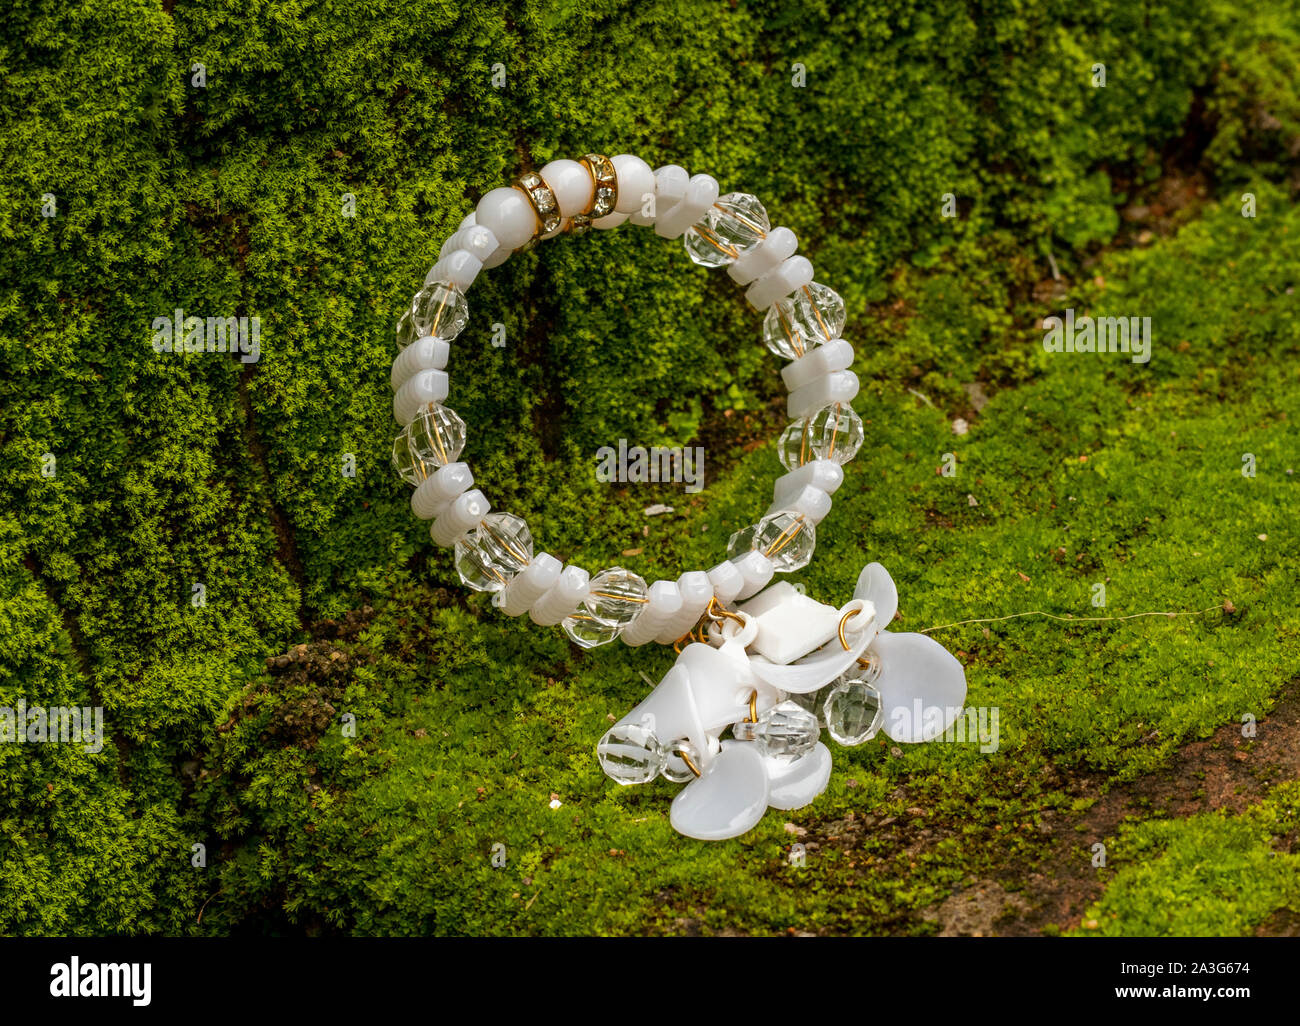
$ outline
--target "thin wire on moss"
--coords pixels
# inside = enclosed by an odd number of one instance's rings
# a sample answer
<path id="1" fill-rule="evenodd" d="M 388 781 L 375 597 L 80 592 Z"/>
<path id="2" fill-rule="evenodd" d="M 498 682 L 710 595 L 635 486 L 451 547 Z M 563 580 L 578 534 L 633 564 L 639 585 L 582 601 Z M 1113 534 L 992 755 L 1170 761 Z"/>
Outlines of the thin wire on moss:
<path id="1" fill-rule="evenodd" d="M 1033 616 L 1041 616 L 1053 619 L 1077 623 L 1086 622 L 1120 621 L 1153 616 L 1163 616 L 1169 618 L 1203 615 L 1216 610 L 1231 612 L 1230 603 L 1225 603 L 1195 611 L 1161 611 L 1145 612 L 1120 616 L 1090 617 L 1082 617 L 1054 614 L 1039 610 L 1010 614 L 1001 617 L 969 619 L 922 629 L 916 633 L 928 633 L 952 627 L 969 624 L 998 622 L 1018 618 Z"/>

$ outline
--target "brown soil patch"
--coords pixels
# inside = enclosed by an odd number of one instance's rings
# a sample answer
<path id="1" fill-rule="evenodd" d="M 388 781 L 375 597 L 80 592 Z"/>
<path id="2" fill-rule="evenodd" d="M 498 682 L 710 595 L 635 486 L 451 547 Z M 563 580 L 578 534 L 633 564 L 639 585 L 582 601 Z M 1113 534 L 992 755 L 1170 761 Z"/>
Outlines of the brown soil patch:
<path id="1" fill-rule="evenodd" d="M 1107 791 L 1081 816 L 1052 824 L 1053 850 L 1036 871 L 1018 882 L 1028 907 L 1024 914 L 999 922 L 995 933 L 1010 936 L 1039 934 L 1048 924 L 1067 929 L 1077 927 L 1087 906 L 1099 897 L 1106 883 L 1105 872 L 1091 866 L 1091 845 L 1115 835 L 1121 823 L 1130 818 L 1185 818 L 1222 808 L 1237 814 L 1264 795 L 1275 783 L 1300 777 L 1300 682 L 1289 682 L 1272 713 L 1256 725 L 1256 737 L 1243 739 L 1241 723 L 1226 723 L 1209 738 L 1189 743 L 1180 749 L 1165 769 Z M 1292 918 L 1272 925 L 1271 932 L 1287 934 L 1300 926 Z M 1104 782 L 1084 779 L 1077 783 L 1083 794 L 1098 793 Z"/>

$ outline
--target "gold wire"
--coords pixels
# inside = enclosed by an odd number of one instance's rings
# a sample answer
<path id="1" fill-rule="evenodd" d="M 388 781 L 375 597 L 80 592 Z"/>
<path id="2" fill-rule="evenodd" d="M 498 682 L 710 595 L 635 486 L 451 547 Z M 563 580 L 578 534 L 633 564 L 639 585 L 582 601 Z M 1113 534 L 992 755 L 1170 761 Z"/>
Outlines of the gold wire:
<path id="1" fill-rule="evenodd" d="M 724 254 L 733 258 L 738 257 L 738 250 L 721 242 L 713 231 L 703 224 L 698 224 L 694 226 L 698 236 Z"/>
<path id="2" fill-rule="evenodd" d="M 437 330 L 440 324 L 440 319 L 448 301 L 449 287 L 444 287 L 444 295 L 441 301 L 430 330 L 431 335 L 437 336 Z"/>
<path id="3" fill-rule="evenodd" d="M 804 285 L 802 290 L 812 306 L 812 310 L 820 325 L 822 330 L 823 337 L 828 337 L 829 333 L 827 326 L 816 306 L 808 286 Z"/>
<path id="4" fill-rule="evenodd" d="M 778 317 L 782 323 L 783 329 L 793 345 L 797 357 L 802 357 L 805 353 L 801 335 L 793 330 L 793 325 L 788 318 L 782 305 L 778 302 L 776 306 Z"/>
<path id="5" fill-rule="evenodd" d="M 834 405 L 834 413 L 833 411 L 834 423 L 831 438 L 827 453 L 827 459 L 833 459 L 835 439 L 838 431 L 838 421 L 840 410 L 840 403 L 836 402 Z"/>
<path id="6" fill-rule="evenodd" d="M 777 537 L 765 551 L 765 555 L 770 559 L 791 543 L 804 526 L 804 519 L 801 515 L 792 530 L 788 528 Z"/>
<path id="7" fill-rule="evenodd" d="M 442 459 L 444 465 L 449 462 L 445 445 L 441 436 L 441 428 L 434 421 L 434 426 L 431 432 L 432 437 L 438 446 L 438 452 Z M 427 407 L 431 413 L 434 408 L 435 403 L 430 402 Z"/>
<path id="8" fill-rule="evenodd" d="M 745 621 L 741 616 L 736 613 L 726 609 L 718 602 L 714 595 L 710 600 L 706 610 L 706 616 L 710 619 L 716 622 L 723 619 L 730 619 L 744 626 Z"/>
<path id="9" fill-rule="evenodd" d="M 510 545 L 507 539 L 493 531 L 484 520 L 480 526 L 508 552 L 518 560 L 523 563 L 529 562 L 529 557 L 519 552 Z"/>
<path id="10" fill-rule="evenodd" d="M 735 210 L 728 210 L 716 202 L 711 206 L 740 221 L 753 230 L 762 238 L 766 238 L 768 233 L 761 225 L 749 219 L 739 212 Z"/>
<path id="11" fill-rule="evenodd" d="M 847 641 L 845 635 L 846 622 L 858 612 L 855 610 L 851 610 L 843 616 L 839 622 L 837 630 L 838 638 L 842 646 L 845 651 L 849 650 L 850 646 Z M 861 656 L 856 659 L 856 663 L 865 668 L 871 668 L 873 664 L 871 660 L 865 656 Z"/>

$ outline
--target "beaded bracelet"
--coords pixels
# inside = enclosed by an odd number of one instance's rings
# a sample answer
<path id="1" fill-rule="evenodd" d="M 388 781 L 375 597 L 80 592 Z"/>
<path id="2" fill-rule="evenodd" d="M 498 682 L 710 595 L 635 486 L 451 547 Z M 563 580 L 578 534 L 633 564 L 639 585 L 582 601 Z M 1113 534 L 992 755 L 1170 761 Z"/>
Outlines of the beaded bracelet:
<path id="1" fill-rule="evenodd" d="M 768 587 L 773 576 L 807 566 L 845 465 L 863 444 L 863 425 L 851 404 L 858 390 L 851 345 L 840 337 L 846 311 L 840 295 L 816 281 L 789 228 L 772 228 L 760 200 L 746 193 L 721 194 L 714 178 L 669 164 L 654 171 L 637 156 L 587 154 L 581 161 L 557 160 L 485 195 L 441 248 L 439 259 L 396 326 L 400 351 L 391 371 L 394 416 L 402 428 L 393 447 L 393 464 L 413 487 L 411 506 L 439 546 L 454 547 L 454 567 L 467 587 L 491 594 L 503 613 L 561 627 L 583 649 L 621 638 L 629 645 L 674 644 L 679 662 L 644 702 L 608 732 L 596 749 L 603 768 L 619 784 L 644 783 L 659 775 L 688 784 L 673 802 L 673 825 L 685 834 L 711 840 L 748 831 L 769 805 L 793 809 L 817 797 L 830 777 L 830 753 L 817 741 L 823 724 L 841 744 L 859 744 L 883 729 L 897 740 L 930 740 L 933 730 L 883 726 L 890 696 L 909 705 L 918 697 L 960 701 L 937 719 L 946 730 L 965 700 L 964 671 L 942 647 L 923 635 L 894 635 L 921 640 L 922 661 L 934 662 L 933 646 L 952 663 L 939 665 L 936 683 L 914 680 L 915 642 L 884 659 L 879 611 L 897 603 L 892 581 L 877 563 L 865 568 L 853 600 L 839 610 L 808 598 L 787 583 Z M 764 312 L 763 337 L 768 350 L 789 362 L 782 372 L 791 422 L 779 438 L 778 455 L 786 471 L 775 483 L 772 503 L 760 519 L 730 536 L 726 560 L 708 570 L 652 583 L 619 566 L 595 575 L 535 549 L 529 527 L 519 516 L 492 510 L 460 455 L 467 439 L 465 422 L 447 406 L 449 346 L 469 320 L 465 293 L 481 271 L 556 235 L 617 227 L 628 220 L 683 243 L 693 263 L 727 269 L 753 309 Z"/>

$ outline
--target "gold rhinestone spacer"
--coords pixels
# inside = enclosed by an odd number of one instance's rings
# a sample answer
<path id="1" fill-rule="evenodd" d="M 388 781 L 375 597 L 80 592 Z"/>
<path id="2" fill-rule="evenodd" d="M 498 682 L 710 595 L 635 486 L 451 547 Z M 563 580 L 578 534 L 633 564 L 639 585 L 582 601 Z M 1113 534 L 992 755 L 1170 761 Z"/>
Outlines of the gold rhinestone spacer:
<path id="1" fill-rule="evenodd" d="M 614 212 L 618 194 L 617 179 L 612 161 L 604 155 L 589 153 L 579 160 L 593 178 L 593 200 L 590 209 L 585 211 L 593 220 L 607 216 Z"/>
<path id="2" fill-rule="evenodd" d="M 552 233 L 560 227 L 561 218 L 556 200 L 553 192 L 538 173 L 529 171 L 523 174 L 514 181 L 514 186 L 524 192 L 537 214 L 540 224 L 540 230 L 534 235 L 534 239 Z"/>

